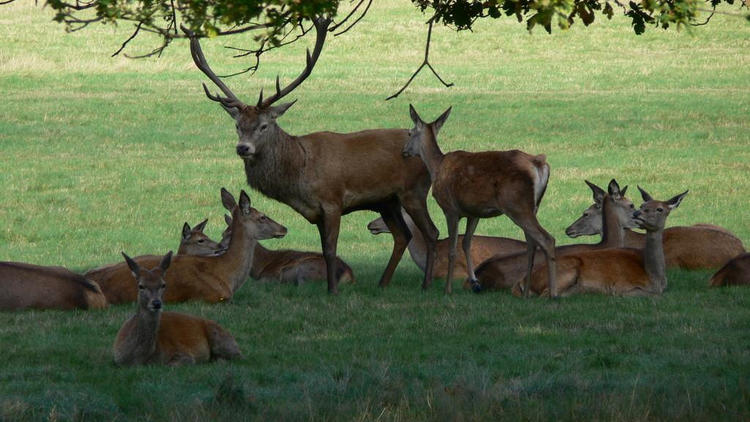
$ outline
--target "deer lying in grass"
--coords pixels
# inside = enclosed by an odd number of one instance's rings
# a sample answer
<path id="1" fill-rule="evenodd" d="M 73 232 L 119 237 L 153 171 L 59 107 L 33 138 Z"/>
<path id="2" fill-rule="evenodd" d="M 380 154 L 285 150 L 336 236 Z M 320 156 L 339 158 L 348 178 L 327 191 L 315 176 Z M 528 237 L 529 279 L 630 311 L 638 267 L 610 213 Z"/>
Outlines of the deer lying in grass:
<path id="1" fill-rule="evenodd" d="M 621 189 L 616 180 L 612 179 L 609 184 L 606 192 L 598 186 L 588 181 L 586 183 L 592 191 L 595 204 L 603 210 L 599 215 L 603 229 L 602 240 L 597 244 L 580 244 L 559 246 L 555 250 L 556 256 L 592 250 L 624 246 L 624 228 L 635 227 L 636 223 L 632 215 L 634 210 L 633 203 L 625 196 L 627 186 Z M 502 255 L 493 257 L 480 264 L 476 271 L 477 277 L 482 289 L 494 289 L 511 288 L 521 282 L 527 275 L 527 259 L 524 253 L 513 255 Z"/>
<path id="2" fill-rule="evenodd" d="M 252 269 L 250 275 L 253 279 L 262 281 L 285 282 L 292 282 L 299 285 L 309 281 L 318 280 L 326 280 L 327 272 L 325 260 L 321 253 L 290 250 L 268 250 L 259 243 L 255 247 Z M 186 236 L 183 230 L 183 237 L 180 247 L 180 253 L 187 253 L 197 255 L 211 255 L 223 253 L 231 237 L 232 218 L 226 215 L 227 228 L 222 235 L 222 242 L 216 243 L 202 233 L 202 229 L 199 233 L 194 227 Z M 339 283 L 354 282 L 353 271 L 344 261 L 337 257 L 337 265 L 336 276 Z M 196 241 L 193 236 L 203 241 Z"/>
<path id="3" fill-rule="evenodd" d="M 450 243 L 448 268 L 445 289 L 446 294 L 451 292 L 458 234 L 458 223 L 461 218 L 467 217 L 466 230 L 463 240 L 463 247 L 469 279 L 477 291 L 478 286 L 471 255 L 471 240 L 480 218 L 488 218 L 505 214 L 524 231 L 527 243 L 528 269 L 532 268 L 536 247 L 540 246 L 546 257 L 550 287 L 553 297 L 557 295 L 555 284 L 555 239 L 537 222 L 536 213 L 546 188 L 549 176 L 549 168 L 544 155 L 533 156 L 517 150 L 507 151 L 492 151 L 475 153 L 459 151 L 443 154 L 437 143 L 437 134 L 451 112 L 450 108 L 432 123 L 425 123 L 410 104 L 410 115 L 415 126 L 410 132 L 410 138 L 403 150 L 404 156 L 419 156 L 426 165 L 432 181 L 432 193 L 443 211 L 447 222 Z"/>
<path id="4" fill-rule="evenodd" d="M 226 251 L 228 244 L 222 246 L 208 237 L 203 231 L 207 223 L 207 219 L 204 220 L 192 228 L 186 221 L 183 226 L 181 240 L 177 254 L 180 255 L 201 255 L 201 256 L 222 254 Z"/>
<path id="5" fill-rule="evenodd" d="M 687 191 L 666 201 L 654 200 L 649 194 L 639 187 L 644 201 L 639 210 L 634 212 L 633 216 L 640 227 L 646 230 L 646 246 L 642 250 L 630 248 L 621 248 L 582 252 L 560 256 L 558 260 L 558 271 L 559 293 L 564 296 L 581 293 L 593 292 L 611 295 L 634 296 L 649 296 L 660 295 L 667 287 L 666 269 L 662 239 L 666 220 L 672 210 L 679 206 Z M 540 267 L 532 275 L 532 292 L 541 295 L 548 294 L 544 272 Z M 513 294 L 520 295 L 520 284 L 513 288 Z"/>
<path id="6" fill-rule="evenodd" d="M 167 281 L 171 286 L 163 298 L 168 302 L 177 302 L 195 299 L 200 299 L 213 303 L 229 300 L 248 278 L 252 264 L 254 250 L 258 240 L 283 237 L 286 233 L 286 228 L 272 220 L 251 206 L 250 199 L 243 190 L 240 195 L 239 206 L 231 194 L 222 187 L 221 194 L 225 207 L 231 208 L 233 217 L 232 231 L 238 235 L 233 236 L 225 253 L 221 255 L 211 256 L 177 255 L 167 276 Z M 137 292 L 127 265 L 124 262 L 94 269 L 86 273 L 86 277 L 98 282 L 109 302 L 113 304 L 136 301 Z M 159 262 L 160 256 L 141 256 L 133 259 L 141 266 L 148 268 L 153 267 Z"/>
<path id="7" fill-rule="evenodd" d="M 55 267 L 41 266 L 17 262 L 0 262 L 0 310 L 17 310 L 30 308 L 39 309 L 98 309 L 107 307 L 107 301 L 98 284 L 62 267 Z"/>
<path id="8" fill-rule="evenodd" d="M 744 253 L 730 260 L 719 270 L 714 274 L 710 280 L 710 286 L 717 287 L 731 285 L 750 285 L 750 253 Z"/>
<path id="9" fill-rule="evenodd" d="M 526 242 L 510 238 L 474 235 L 471 242 L 471 256 L 472 262 L 480 263 L 493 256 L 519 253 L 527 251 Z M 408 250 L 412 259 L 420 269 L 424 272 L 426 268 L 427 245 L 419 230 L 407 213 L 402 212 L 403 217 L 413 236 L 408 245 Z M 433 277 L 447 277 L 450 245 L 449 238 L 437 240 L 435 263 L 433 269 Z M 454 278 L 466 279 L 467 275 L 465 254 L 457 254 L 455 263 Z M 374 235 L 390 232 L 382 218 L 377 218 L 367 225 L 369 231 Z M 457 242 L 463 243 L 464 236 L 459 234 Z"/>
<path id="10" fill-rule="evenodd" d="M 215 359 L 233 359 L 242 357 L 234 337 L 215 322 L 181 313 L 162 311 L 162 302 L 167 285 L 165 279 L 172 255 L 171 250 L 161 260 L 158 266 L 150 270 L 143 269 L 133 260 L 123 253 L 127 265 L 135 279 L 130 282 L 137 286 L 138 296 L 136 314 L 125 322 L 119 330 L 113 348 L 116 365 L 163 364 L 176 365 L 203 362 Z"/>
<path id="11" fill-rule="evenodd" d="M 731 232 L 721 227 L 708 224 L 697 224 L 692 226 L 677 226 L 666 228 L 663 235 L 665 260 L 668 269 L 679 268 L 691 270 L 719 268 L 729 260 L 745 251 L 742 241 Z M 592 204 L 583 214 L 566 232 L 567 236 L 574 237 L 601 234 L 601 210 Z M 625 230 L 625 247 L 642 249 L 645 244 L 646 235 L 630 230 Z"/>

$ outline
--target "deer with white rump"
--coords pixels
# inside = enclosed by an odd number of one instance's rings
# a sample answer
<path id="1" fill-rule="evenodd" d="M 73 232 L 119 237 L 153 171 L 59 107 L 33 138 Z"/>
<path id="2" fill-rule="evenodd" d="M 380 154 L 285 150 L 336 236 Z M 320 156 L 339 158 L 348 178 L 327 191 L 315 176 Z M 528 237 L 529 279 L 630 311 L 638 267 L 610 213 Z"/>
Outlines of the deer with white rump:
<path id="1" fill-rule="evenodd" d="M 401 215 L 401 205 L 405 208 L 428 241 L 428 267 L 422 285 L 424 289 L 430 284 L 437 231 L 428 214 L 426 200 L 430 184 L 429 176 L 422 162 L 416 158 L 403 160 L 400 153 L 409 138 L 405 129 L 377 129 L 345 134 L 329 132 L 319 132 L 298 136 L 287 134 L 276 122 L 293 103 L 272 105 L 291 92 L 309 76 L 322 50 L 330 20 L 317 17 L 314 21 L 316 40 L 312 54 L 307 53 L 307 63 L 301 74 L 282 90 L 277 77 L 275 94 L 264 100 L 262 90 L 257 105 L 245 105 L 213 72 L 206 61 L 197 38 L 191 35 L 191 54 L 196 65 L 226 96 L 212 95 L 204 85 L 205 94 L 212 100 L 218 102 L 235 121 L 239 139 L 235 152 L 243 159 L 248 184 L 265 195 L 290 206 L 318 228 L 327 270 L 328 293 L 338 293 L 338 283 L 336 275 L 336 254 L 341 215 L 358 210 L 372 210 L 380 213 L 394 237 L 394 245 L 391 256 L 379 284 L 384 287 L 389 283 L 397 265 L 410 239 L 410 233 Z"/>
<path id="2" fill-rule="evenodd" d="M 449 116 L 451 109 L 447 110 L 432 123 L 425 123 L 410 104 L 410 115 L 415 127 L 410 132 L 410 138 L 403 150 L 404 156 L 419 156 L 425 163 L 432 181 L 432 193 L 445 215 L 449 233 L 450 244 L 449 261 L 445 292 L 450 294 L 457 244 L 459 219 L 467 217 L 466 232 L 463 239 L 463 248 L 466 259 L 466 270 L 475 291 L 478 287 L 471 255 L 471 240 L 480 218 L 488 218 L 505 214 L 523 230 L 527 242 L 528 274 L 531 273 L 536 247 L 539 246 L 545 255 L 549 276 L 549 287 L 553 297 L 557 296 L 555 281 L 555 240 L 539 223 L 536 217 L 537 210 L 547 186 L 550 170 L 544 155 L 533 156 L 519 150 L 503 151 L 470 152 L 458 151 L 443 154 L 437 143 L 437 134 Z"/>

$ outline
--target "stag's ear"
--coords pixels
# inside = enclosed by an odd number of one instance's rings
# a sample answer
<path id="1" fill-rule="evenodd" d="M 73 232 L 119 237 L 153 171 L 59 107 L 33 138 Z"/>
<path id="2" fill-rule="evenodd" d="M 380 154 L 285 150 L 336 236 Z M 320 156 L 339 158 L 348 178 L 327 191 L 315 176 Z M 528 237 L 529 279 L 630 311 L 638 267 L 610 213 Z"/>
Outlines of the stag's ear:
<path id="1" fill-rule="evenodd" d="M 185 222 L 182 229 L 182 239 L 184 240 L 190 237 L 191 229 L 188 223 L 186 222 Z"/>
<path id="2" fill-rule="evenodd" d="M 653 200 L 653 198 L 643 189 L 639 186 L 637 186 L 637 187 L 641 194 L 643 201 L 646 202 Z"/>
<path id="3" fill-rule="evenodd" d="M 285 103 L 277 106 L 273 106 L 268 108 L 268 112 L 271 118 L 275 119 L 283 115 L 297 100 L 295 100 L 289 103 Z"/>
<path id="4" fill-rule="evenodd" d="M 137 279 L 140 272 L 140 268 L 138 264 L 127 255 L 123 252 L 121 252 L 124 258 L 134 277 Z"/>
<path id="5" fill-rule="evenodd" d="M 162 272 L 162 274 L 166 272 L 170 265 L 173 252 L 170 250 L 162 259 L 159 266 Z"/>
<path id="6" fill-rule="evenodd" d="M 585 183 L 589 186 L 593 193 L 593 198 L 596 204 L 601 204 L 605 195 L 605 191 L 601 188 L 593 183 L 588 181 L 589 180 L 585 180 Z"/>
<path id="7" fill-rule="evenodd" d="M 670 209 L 673 209 L 679 206 L 682 200 L 687 194 L 690 191 L 686 191 L 668 200 L 667 203 Z"/>
<path id="8" fill-rule="evenodd" d="M 241 211 L 243 215 L 249 215 L 251 211 L 251 202 L 249 197 L 244 190 L 242 190 L 240 196 L 239 206 Z"/>
<path id="9" fill-rule="evenodd" d="M 451 113 L 452 107 L 450 107 L 432 123 L 434 133 L 436 135 Z"/>
<path id="10" fill-rule="evenodd" d="M 221 197 L 222 203 L 225 208 L 231 212 L 236 206 L 236 201 L 232 194 L 228 192 L 225 188 L 221 187 Z"/>
<path id="11" fill-rule="evenodd" d="M 227 106 L 222 103 L 220 103 L 223 109 L 235 120 L 237 120 L 241 114 L 241 111 L 239 107 Z"/>
<path id="12" fill-rule="evenodd" d="M 193 228 L 193 230 L 201 232 L 203 232 L 207 223 L 207 219 L 205 219 L 202 221 Z"/>
<path id="13" fill-rule="evenodd" d="M 418 125 L 423 124 L 422 120 L 413 106 L 414 105 L 409 104 L 409 110 L 410 116 L 414 124 L 418 126 Z"/>

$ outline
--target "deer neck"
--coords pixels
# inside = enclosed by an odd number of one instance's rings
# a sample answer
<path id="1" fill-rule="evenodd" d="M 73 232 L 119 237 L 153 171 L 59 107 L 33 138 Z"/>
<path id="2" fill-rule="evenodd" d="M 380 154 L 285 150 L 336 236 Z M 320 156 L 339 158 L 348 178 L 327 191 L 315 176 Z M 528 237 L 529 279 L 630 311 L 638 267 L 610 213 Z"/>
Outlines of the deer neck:
<path id="1" fill-rule="evenodd" d="M 431 180 L 435 180 L 438 171 L 443 160 L 444 156 L 438 145 L 434 136 L 432 136 L 430 142 L 423 142 L 420 155 L 430 175 Z"/>
<path id="2" fill-rule="evenodd" d="M 263 270 L 267 263 L 270 255 L 270 251 L 262 246 L 258 241 L 255 246 L 254 256 L 252 262 L 250 276 L 256 280 L 260 278 Z"/>
<path id="3" fill-rule="evenodd" d="M 422 271 L 425 271 L 426 265 L 427 253 L 426 249 L 427 249 L 425 240 L 422 233 L 411 218 L 406 212 L 402 212 L 403 217 L 412 236 L 408 246 L 409 253 L 413 260 Z"/>
<path id="4" fill-rule="evenodd" d="M 232 292 L 236 292 L 244 283 L 250 275 L 252 265 L 256 246 L 258 242 L 248 231 L 244 224 L 239 221 L 243 218 L 234 212 L 232 223 L 232 236 L 227 251 L 222 255 L 216 257 L 218 267 L 223 279 L 228 282 L 228 286 Z"/>
<path id="5" fill-rule="evenodd" d="M 666 287 L 667 282 L 665 260 L 663 248 L 663 228 L 656 231 L 648 231 L 646 234 L 646 243 L 642 253 L 643 255 L 644 268 L 649 278 L 652 282 L 654 286 L 658 288 L 659 292 L 663 291 Z"/>
<path id="6" fill-rule="evenodd" d="M 141 362 L 147 362 L 155 354 L 158 336 L 160 322 L 161 312 L 151 312 L 139 306 L 136 316 L 136 323 L 132 357 Z"/>
<path id="7" fill-rule="evenodd" d="M 622 226 L 616 213 L 612 198 L 607 195 L 602 202 L 602 237 L 599 245 L 607 247 L 624 247 L 625 243 L 625 234 Z"/>
<path id="8" fill-rule="evenodd" d="M 295 209 L 295 205 L 289 202 L 300 196 L 300 180 L 302 179 L 306 162 L 306 152 L 297 138 L 286 133 L 279 126 L 276 130 L 260 143 L 256 155 L 251 159 L 244 159 L 244 166 L 248 184 L 254 189 L 269 197 L 291 205 Z"/>

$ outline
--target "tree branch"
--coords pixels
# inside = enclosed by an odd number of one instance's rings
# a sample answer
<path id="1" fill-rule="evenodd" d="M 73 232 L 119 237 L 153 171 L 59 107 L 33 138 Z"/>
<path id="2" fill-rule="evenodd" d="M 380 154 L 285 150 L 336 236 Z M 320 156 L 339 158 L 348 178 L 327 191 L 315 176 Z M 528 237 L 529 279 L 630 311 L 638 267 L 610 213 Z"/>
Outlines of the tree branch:
<path id="1" fill-rule="evenodd" d="M 403 87 L 398 91 L 390 96 L 386 98 L 386 101 L 397 97 L 405 90 L 424 67 L 427 66 L 442 84 L 446 87 L 450 87 L 454 85 L 453 83 L 447 83 L 442 79 L 429 62 L 429 52 L 433 22 L 432 17 L 428 22 L 428 32 L 425 49 L 424 59 L 422 63 L 412 75 Z"/>
<path id="2" fill-rule="evenodd" d="M 122 52 L 129 42 L 133 40 L 137 35 L 141 28 L 142 22 L 139 22 L 134 32 L 128 39 L 123 42 L 121 46 L 117 51 L 113 53 L 111 57 L 115 57 L 116 56 L 121 52 Z"/>
<path id="3" fill-rule="evenodd" d="M 357 24 L 367 13 L 369 9 L 372 4 L 372 0 L 369 0 L 367 5 L 361 15 L 345 29 L 339 32 L 334 34 L 334 36 L 338 36 L 343 34 L 347 32 Z M 340 24 L 335 26 L 334 28 L 330 29 L 331 33 L 336 28 L 345 22 L 349 19 L 348 15 L 347 18 L 343 20 Z M 356 6 L 361 5 L 363 0 Z"/>

